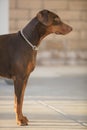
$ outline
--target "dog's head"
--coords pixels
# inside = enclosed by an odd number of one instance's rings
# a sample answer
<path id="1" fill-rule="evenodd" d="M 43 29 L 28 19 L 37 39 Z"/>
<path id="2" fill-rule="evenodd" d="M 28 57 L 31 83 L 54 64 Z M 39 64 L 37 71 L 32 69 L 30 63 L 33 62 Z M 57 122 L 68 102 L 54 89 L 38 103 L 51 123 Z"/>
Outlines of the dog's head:
<path id="1" fill-rule="evenodd" d="M 47 31 L 50 33 L 53 33 L 60 34 L 64 35 L 72 31 L 72 27 L 71 27 L 68 25 L 62 22 L 59 16 L 52 12 L 47 10 L 43 10 L 41 11 L 37 14 L 37 18 L 39 21 L 40 22 L 47 27 Z"/>

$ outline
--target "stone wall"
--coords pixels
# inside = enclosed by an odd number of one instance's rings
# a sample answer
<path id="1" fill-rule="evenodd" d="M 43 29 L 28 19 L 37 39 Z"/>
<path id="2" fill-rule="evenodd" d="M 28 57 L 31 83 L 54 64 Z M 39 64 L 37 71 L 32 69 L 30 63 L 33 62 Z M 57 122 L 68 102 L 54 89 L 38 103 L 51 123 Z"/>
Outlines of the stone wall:
<path id="1" fill-rule="evenodd" d="M 60 64 L 86 64 L 87 60 L 87 0 L 10 0 L 10 32 L 15 32 L 19 30 L 25 26 L 37 13 L 39 11 L 45 8 L 55 12 L 56 13 L 61 17 L 62 21 L 69 24 L 73 27 L 73 31 L 67 35 L 65 36 L 58 36 L 54 34 L 48 36 L 42 41 L 38 55 L 38 64 L 53 64 L 51 65 Z"/>

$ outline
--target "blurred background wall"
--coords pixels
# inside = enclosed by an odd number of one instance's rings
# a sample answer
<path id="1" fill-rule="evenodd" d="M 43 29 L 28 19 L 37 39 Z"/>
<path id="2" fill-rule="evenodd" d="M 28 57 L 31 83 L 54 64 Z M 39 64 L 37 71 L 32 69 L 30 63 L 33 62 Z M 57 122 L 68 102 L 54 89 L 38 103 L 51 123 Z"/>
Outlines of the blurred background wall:
<path id="1" fill-rule="evenodd" d="M 0 0 L 0 34 L 8 33 L 9 31 L 9 0 Z"/>
<path id="2" fill-rule="evenodd" d="M 79 65 L 86 64 L 87 62 L 87 0 L 9 0 L 9 32 L 15 32 L 19 30 L 25 26 L 37 13 L 39 11 L 43 9 L 48 9 L 58 14 L 65 23 L 69 24 L 73 27 L 73 31 L 67 35 L 65 36 L 63 36 L 52 34 L 47 37 L 42 41 L 38 55 L 37 62 L 40 65 Z"/>

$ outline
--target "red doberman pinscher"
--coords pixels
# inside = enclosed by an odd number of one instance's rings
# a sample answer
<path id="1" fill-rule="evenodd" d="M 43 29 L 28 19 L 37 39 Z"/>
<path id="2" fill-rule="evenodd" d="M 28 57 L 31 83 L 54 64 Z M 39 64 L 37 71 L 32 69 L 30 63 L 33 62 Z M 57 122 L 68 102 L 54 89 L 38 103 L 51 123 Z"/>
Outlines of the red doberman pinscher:
<path id="1" fill-rule="evenodd" d="M 66 34 L 70 32 L 71 32 L 72 28 L 66 24 L 62 22 L 58 15 L 57 15 L 54 13 L 47 10 L 42 10 L 20 31 L 16 33 L 4 35 L 0 36 L 0 76 L 5 77 L 12 79 L 13 79 L 14 83 L 15 98 L 14 103 L 16 115 L 16 120 L 18 125 L 28 125 L 28 120 L 22 113 L 22 107 L 24 95 L 25 90 L 27 81 L 29 76 L 30 76 L 30 73 L 34 70 L 35 66 L 37 51 L 41 41 L 43 38 L 52 33 L 65 35 Z"/>

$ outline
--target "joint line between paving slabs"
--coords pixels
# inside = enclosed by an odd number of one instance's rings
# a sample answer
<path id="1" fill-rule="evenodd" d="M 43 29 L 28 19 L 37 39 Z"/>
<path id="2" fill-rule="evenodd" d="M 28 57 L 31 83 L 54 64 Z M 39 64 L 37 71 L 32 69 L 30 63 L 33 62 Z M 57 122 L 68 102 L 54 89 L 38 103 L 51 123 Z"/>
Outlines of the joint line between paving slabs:
<path id="1" fill-rule="evenodd" d="M 68 120 L 72 120 L 77 123 L 81 125 L 82 126 L 87 127 L 87 124 L 86 126 L 84 122 L 81 122 L 73 118 L 66 113 L 62 111 L 61 110 L 54 107 L 50 105 L 49 105 L 46 103 L 40 100 L 38 100 L 38 103 L 42 105 L 51 109 L 52 110 L 53 110 L 64 117 L 65 118 L 70 119 Z"/>

